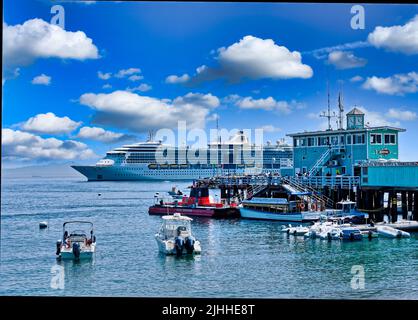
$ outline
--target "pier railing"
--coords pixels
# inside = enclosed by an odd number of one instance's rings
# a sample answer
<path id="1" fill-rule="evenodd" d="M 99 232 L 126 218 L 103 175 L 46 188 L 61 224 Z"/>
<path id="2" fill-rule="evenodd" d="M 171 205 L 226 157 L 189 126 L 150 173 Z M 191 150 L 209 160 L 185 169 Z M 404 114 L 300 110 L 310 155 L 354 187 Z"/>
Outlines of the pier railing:
<path id="1" fill-rule="evenodd" d="M 292 181 L 301 185 L 305 185 L 316 189 L 326 187 L 335 188 L 335 187 L 343 189 L 351 189 L 354 187 L 358 187 L 360 183 L 360 177 L 356 176 L 312 176 L 314 177 L 306 176 L 302 176 L 300 177 L 287 177 Z"/>
<path id="2" fill-rule="evenodd" d="M 347 189 L 351 189 L 360 185 L 360 177 L 356 176 L 288 176 L 284 177 L 280 176 L 256 175 L 252 175 L 250 176 L 229 176 L 215 177 L 211 178 L 208 184 L 213 186 L 226 185 L 238 185 L 242 186 L 247 185 L 261 185 L 265 186 L 272 185 L 278 185 L 287 182 L 285 180 L 289 181 L 298 185 L 301 185 L 317 189 L 321 189 L 325 187 Z"/>

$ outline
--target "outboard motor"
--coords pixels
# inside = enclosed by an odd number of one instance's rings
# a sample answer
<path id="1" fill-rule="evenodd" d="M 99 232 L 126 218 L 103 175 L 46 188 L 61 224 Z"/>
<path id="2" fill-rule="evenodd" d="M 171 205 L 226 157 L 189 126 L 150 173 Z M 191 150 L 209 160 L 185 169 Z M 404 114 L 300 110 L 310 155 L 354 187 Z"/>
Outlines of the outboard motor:
<path id="1" fill-rule="evenodd" d="M 196 240 L 195 239 L 193 236 L 188 236 L 185 240 L 185 247 L 188 254 L 192 254 L 194 250 L 194 245 Z"/>
<path id="2" fill-rule="evenodd" d="M 80 247 L 79 243 L 75 242 L 74 242 L 72 246 L 73 253 L 75 258 L 78 259 L 79 259 L 80 255 Z"/>
<path id="3" fill-rule="evenodd" d="M 180 236 L 177 236 L 175 239 L 175 244 L 176 254 L 177 256 L 181 256 L 183 251 L 184 245 L 184 238 Z"/>
<path id="4" fill-rule="evenodd" d="M 59 240 L 56 242 L 56 255 L 60 255 L 62 242 L 63 241 Z"/>

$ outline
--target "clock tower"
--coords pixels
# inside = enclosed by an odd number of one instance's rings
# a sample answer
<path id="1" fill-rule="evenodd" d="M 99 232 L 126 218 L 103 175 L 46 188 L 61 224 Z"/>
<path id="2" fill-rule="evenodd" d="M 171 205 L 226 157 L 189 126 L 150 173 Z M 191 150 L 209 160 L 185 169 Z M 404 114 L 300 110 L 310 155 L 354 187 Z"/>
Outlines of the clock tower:
<path id="1" fill-rule="evenodd" d="M 364 118 L 365 114 L 360 110 L 358 108 L 354 108 L 348 113 L 347 114 L 347 128 L 348 130 L 353 129 L 360 129 L 364 128 Z"/>

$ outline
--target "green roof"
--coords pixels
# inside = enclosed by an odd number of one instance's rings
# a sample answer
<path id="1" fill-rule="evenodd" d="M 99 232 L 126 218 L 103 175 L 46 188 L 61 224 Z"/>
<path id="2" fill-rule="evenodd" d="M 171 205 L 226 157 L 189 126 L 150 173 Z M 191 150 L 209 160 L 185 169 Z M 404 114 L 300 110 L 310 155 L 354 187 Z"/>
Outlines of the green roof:
<path id="1" fill-rule="evenodd" d="M 355 107 L 356 108 L 353 108 L 349 113 L 348 111 L 347 115 L 364 115 L 364 113 L 359 109 Z"/>

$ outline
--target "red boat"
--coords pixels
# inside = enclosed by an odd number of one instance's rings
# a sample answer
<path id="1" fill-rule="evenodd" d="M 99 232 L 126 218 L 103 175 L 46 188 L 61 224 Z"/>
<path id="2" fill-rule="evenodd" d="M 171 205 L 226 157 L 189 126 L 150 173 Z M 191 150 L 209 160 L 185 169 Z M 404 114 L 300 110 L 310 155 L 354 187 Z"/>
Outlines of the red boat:
<path id="1" fill-rule="evenodd" d="M 214 218 L 234 218 L 240 216 L 239 210 L 236 205 L 226 205 L 222 203 L 211 202 L 209 195 L 209 189 L 206 187 L 191 187 L 190 196 L 184 196 L 180 201 L 168 202 L 164 202 L 162 199 L 157 203 L 149 208 L 149 215 L 162 215 L 173 214 L 177 212 L 182 215 L 191 216 L 209 217 Z"/>

